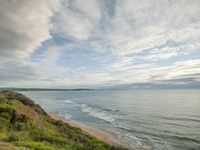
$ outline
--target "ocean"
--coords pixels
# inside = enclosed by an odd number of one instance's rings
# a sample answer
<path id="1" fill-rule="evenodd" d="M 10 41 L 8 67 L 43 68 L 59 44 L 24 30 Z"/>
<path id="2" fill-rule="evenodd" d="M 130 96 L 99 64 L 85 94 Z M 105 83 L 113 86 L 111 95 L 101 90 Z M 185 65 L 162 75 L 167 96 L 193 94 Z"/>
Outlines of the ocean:
<path id="1" fill-rule="evenodd" d="M 37 103 L 41 105 L 47 112 L 56 114 L 64 117 L 67 119 L 73 120 L 92 128 L 101 130 L 116 135 L 119 140 L 126 143 L 133 149 L 139 149 L 144 146 L 146 149 L 161 150 L 200 150 L 200 90 L 95 90 L 93 91 L 32 91 L 20 92 L 32 98 Z"/>

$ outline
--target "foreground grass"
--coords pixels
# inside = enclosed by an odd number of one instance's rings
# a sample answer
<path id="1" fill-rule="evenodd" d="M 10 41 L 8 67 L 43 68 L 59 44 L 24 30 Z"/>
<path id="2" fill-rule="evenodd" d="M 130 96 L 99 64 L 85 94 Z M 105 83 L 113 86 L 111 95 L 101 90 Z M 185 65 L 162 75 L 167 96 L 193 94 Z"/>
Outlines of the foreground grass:
<path id="1" fill-rule="evenodd" d="M 31 150 L 31 149 L 23 147 L 16 146 L 11 143 L 5 142 L 0 142 L 0 150 Z"/>
<path id="2" fill-rule="evenodd" d="M 42 108 L 27 97 L 21 94 L 15 92 L 7 91 L 1 91 L 0 94 L 0 141 L 4 141 L 13 144 L 8 146 L 16 145 L 14 146 L 23 146 L 28 147 L 32 149 L 39 150 L 100 150 L 121 150 L 124 148 L 117 148 L 99 140 L 85 133 L 79 128 L 74 127 L 68 124 L 61 121 L 56 120 L 50 117 Z M 0 145 L 0 149 L 4 149 L 2 145 Z"/>

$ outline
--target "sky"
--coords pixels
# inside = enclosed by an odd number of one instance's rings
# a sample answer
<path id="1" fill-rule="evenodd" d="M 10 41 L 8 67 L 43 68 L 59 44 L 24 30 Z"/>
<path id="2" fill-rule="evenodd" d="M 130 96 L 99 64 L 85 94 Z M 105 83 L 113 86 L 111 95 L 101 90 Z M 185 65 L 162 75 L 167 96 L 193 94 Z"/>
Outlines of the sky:
<path id="1" fill-rule="evenodd" d="M 18 87 L 61 88 L 70 88 L 91 87 L 91 88 L 143 83 L 187 85 L 189 83 L 200 83 L 200 0 L 86 0 L 35 0 L 31 1 L 25 0 L 0 0 L 0 87 Z"/>

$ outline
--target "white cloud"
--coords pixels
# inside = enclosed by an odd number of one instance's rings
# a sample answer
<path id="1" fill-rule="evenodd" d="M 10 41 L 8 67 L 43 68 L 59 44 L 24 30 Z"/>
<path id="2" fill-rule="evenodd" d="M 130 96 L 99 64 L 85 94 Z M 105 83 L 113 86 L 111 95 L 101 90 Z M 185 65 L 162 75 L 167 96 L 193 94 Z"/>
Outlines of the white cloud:
<path id="1" fill-rule="evenodd" d="M 1 57 L 13 58 L 24 59 L 30 55 L 36 48 L 40 46 L 42 42 L 50 38 L 51 38 L 50 32 L 51 24 L 51 18 L 56 10 L 59 6 L 59 0 L 36 0 L 32 1 L 22 0 L 0 0 L 0 17 L 1 21 L 0 28 L 0 51 Z"/>
<path id="2" fill-rule="evenodd" d="M 181 51 L 180 53 L 180 48 L 169 47 L 167 45 L 166 47 L 158 49 L 158 48 L 151 49 L 150 54 L 149 54 L 144 57 L 139 59 L 144 59 L 152 61 L 164 60 L 168 59 L 172 57 L 174 57 L 178 55 L 180 55 Z"/>
<path id="3" fill-rule="evenodd" d="M 120 57 L 116 60 L 118 61 L 110 65 L 112 66 L 109 66 L 109 69 L 120 70 L 118 69 L 123 69 L 124 70 L 126 66 L 130 67 L 131 65 L 132 67 L 133 59 L 132 57 Z"/>
<path id="4" fill-rule="evenodd" d="M 129 80 L 129 84 L 130 82 L 130 81 L 134 83 L 135 82 L 150 82 L 161 81 L 177 79 L 185 78 L 190 77 L 194 79 L 195 80 L 199 80 L 200 76 L 200 60 L 198 59 L 196 60 L 180 61 L 176 62 L 171 65 L 165 66 L 160 66 L 155 64 L 153 65 L 149 65 L 145 66 L 141 69 L 135 68 L 137 69 L 131 69 L 124 74 L 124 78 L 130 79 Z M 138 81 L 138 77 L 142 79 Z"/>
<path id="5" fill-rule="evenodd" d="M 191 60 L 187 55 L 198 52 L 200 45 L 200 0 L 194 0 L 175 1 L 163 0 L 143 0 L 139 1 L 135 0 L 120 0 L 115 3 L 109 3 L 105 1 L 94 0 L 90 0 L 86 2 L 81 0 L 60 0 L 42 0 L 28 1 L 24 0 L 2 0 L 0 3 L 0 17 L 1 21 L 0 28 L 0 78 L 2 82 L 16 79 L 15 85 L 19 85 L 23 78 L 28 86 L 39 86 L 39 85 L 56 87 L 63 87 L 67 86 L 71 87 L 88 85 L 89 86 L 107 84 L 114 84 L 146 82 L 151 82 L 189 77 L 195 80 L 200 80 L 199 59 Z M 102 57 L 90 58 L 96 60 L 96 64 L 83 63 L 83 67 L 71 68 L 70 64 L 77 62 L 72 62 L 60 65 L 58 62 L 66 57 L 71 53 L 86 53 L 87 57 L 98 55 Z M 42 57 L 35 62 L 31 62 L 28 58 L 43 42 L 53 37 L 50 45 L 48 42 L 43 45 L 45 50 L 42 53 Z M 185 55 L 185 61 L 176 62 L 176 58 Z M 16 76 L 8 76 L 6 79 L 6 74 L 10 74 L 16 71 Z M 170 64 L 164 66 L 161 61 Z M 19 59 L 14 69 L 16 59 Z M 79 60 L 79 54 L 75 55 Z M 55 45 L 60 42 L 63 44 Z M 172 56 L 175 60 L 171 61 Z M 96 68 L 91 70 L 87 68 Z M 25 74 L 27 69 L 28 75 Z M 105 54 L 106 58 L 102 58 Z M 37 79 L 32 81 L 29 79 Z M 96 55 L 90 55 L 92 53 Z M 15 61 L 10 60 L 15 59 Z"/>
<path id="6" fill-rule="evenodd" d="M 0 0 L 0 21 L 1 19 L 0 28 L 0 81 L 3 82 L 5 81 L 10 83 L 17 82 L 21 83 L 23 81 L 33 80 L 38 78 L 40 74 L 38 74 L 37 69 L 33 67 L 29 64 L 29 58 L 36 48 L 37 48 L 45 41 L 51 37 L 50 32 L 51 26 L 52 28 L 51 18 L 54 14 L 54 12 L 58 9 L 60 4 L 59 0 L 36 0 L 32 1 L 22 0 Z"/>
<path id="7" fill-rule="evenodd" d="M 73 0 L 74 7 L 79 10 L 80 10 L 83 16 L 85 15 L 85 17 L 87 17 L 93 21 L 93 20 L 95 21 L 99 21 L 99 20 L 101 17 L 100 2 L 97 0 L 87 0 L 87 2 L 83 2 L 82 0 L 75 0 L 74 2 Z"/>
<path id="8" fill-rule="evenodd" d="M 110 18 L 109 23 L 106 30 L 101 35 L 107 43 L 111 48 L 113 52 L 117 55 L 125 55 L 129 54 L 140 53 L 144 51 L 142 50 L 155 48 L 166 45 L 169 40 L 172 40 L 181 45 L 178 46 L 185 46 L 196 43 L 200 40 L 200 16 L 197 14 L 200 14 L 200 8 L 199 10 L 200 3 L 198 0 L 190 1 L 148 1 L 144 0 L 140 1 L 125 1 L 118 1 L 116 8 L 116 13 L 114 17 Z M 192 49 L 187 49 L 188 53 Z M 175 56 L 172 53 L 171 56 Z"/>
<path id="9" fill-rule="evenodd" d="M 55 19 L 56 23 L 54 27 L 54 32 L 59 34 L 62 38 L 73 38 L 76 40 L 86 40 L 93 35 L 92 34 L 92 33 L 95 28 L 98 24 L 99 21 L 101 17 L 101 11 L 99 6 L 99 2 L 96 0 L 91 0 L 86 2 L 78 0 L 76 0 L 71 2 L 67 1 L 63 1 L 64 4 L 60 10 L 57 14 Z"/>

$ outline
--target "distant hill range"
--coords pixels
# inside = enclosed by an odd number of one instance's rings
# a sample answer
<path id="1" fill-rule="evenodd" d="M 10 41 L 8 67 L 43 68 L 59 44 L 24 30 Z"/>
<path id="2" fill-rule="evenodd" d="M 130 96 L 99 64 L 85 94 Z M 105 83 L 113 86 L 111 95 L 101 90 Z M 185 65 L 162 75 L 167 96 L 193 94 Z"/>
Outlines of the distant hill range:
<path id="1" fill-rule="evenodd" d="M 106 89 L 119 90 L 123 90 L 140 89 L 200 89 L 200 83 L 199 81 L 187 82 L 182 82 L 182 79 L 179 83 L 179 80 L 171 80 L 167 82 L 163 82 L 147 83 L 140 83 L 124 84 L 109 86 L 102 89 Z"/>
<path id="2" fill-rule="evenodd" d="M 58 89 L 44 88 L 15 88 L 3 87 L 5 88 L 0 88 L 0 90 L 4 90 L 17 91 L 90 91 L 95 89 L 84 88 L 80 88 L 70 89 Z"/>
<path id="3" fill-rule="evenodd" d="M 194 80 L 195 79 L 190 79 L 186 78 L 188 79 L 179 79 L 160 81 L 153 82 L 137 83 L 123 84 L 108 86 L 109 85 L 105 86 L 98 87 L 94 89 L 90 88 L 75 88 L 71 89 L 59 88 L 51 89 L 53 88 L 20 88 L 6 87 L 0 88 L 0 90 L 20 91 L 84 91 L 103 90 L 122 90 L 141 89 L 200 89 L 200 81 Z"/>

